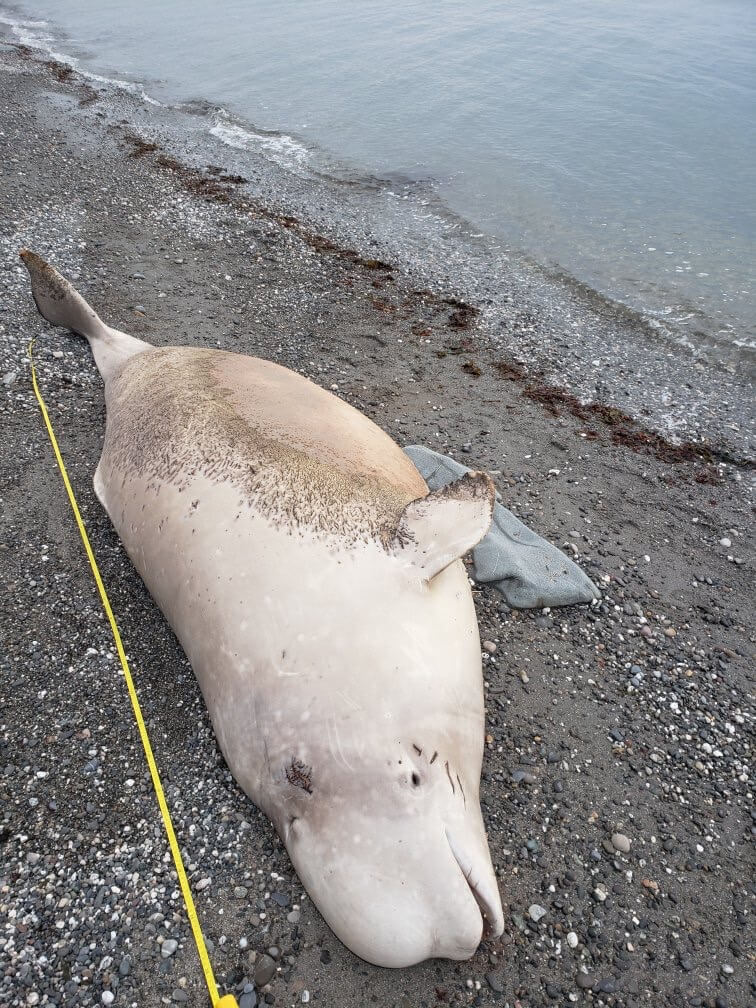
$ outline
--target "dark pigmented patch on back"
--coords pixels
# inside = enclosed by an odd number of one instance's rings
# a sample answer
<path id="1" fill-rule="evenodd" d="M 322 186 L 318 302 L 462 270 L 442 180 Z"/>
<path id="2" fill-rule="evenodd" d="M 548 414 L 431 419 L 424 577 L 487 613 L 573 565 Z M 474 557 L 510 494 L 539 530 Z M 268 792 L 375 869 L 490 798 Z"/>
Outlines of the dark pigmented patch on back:
<path id="1" fill-rule="evenodd" d="M 147 480 L 157 493 L 161 484 L 171 483 L 181 491 L 190 488 L 196 476 L 234 485 L 239 489 L 242 502 L 277 525 L 337 535 L 352 543 L 376 538 L 386 546 L 394 536 L 402 510 L 418 494 L 381 477 L 376 473 L 339 465 L 339 458 L 320 457 L 307 447 L 307 431 L 302 431 L 301 445 L 289 435 L 276 434 L 275 425 L 241 415 L 234 398 L 237 392 L 219 379 L 216 368 L 227 362 L 229 354 L 204 349 L 169 347 L 144 352 L 128 361 L 107 391 L 108 418 L 102 459 L 115 481 L 133 475 Z"/>
<path id="2" fill-rule="evenodd" d="M 293 757 L 290 764 L 285 768 L 286 777 L 290 784 L 303 790 L 308 794 L 312 794 L 312 769 L 302 761 Z"/>

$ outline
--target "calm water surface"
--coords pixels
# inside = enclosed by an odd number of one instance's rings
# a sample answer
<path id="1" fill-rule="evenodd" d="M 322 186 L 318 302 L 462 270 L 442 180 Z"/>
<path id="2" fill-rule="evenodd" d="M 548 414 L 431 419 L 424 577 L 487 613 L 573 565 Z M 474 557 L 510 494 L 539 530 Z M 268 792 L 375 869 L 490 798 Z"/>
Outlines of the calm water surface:
<path id="1" fill-rule="evenodd" d="M 756 3 L 752 0 L 476 0 L 466 2 L 402 0 L 288 0 L 130 0 L 30 0 L 21 8 L 4 7 L 6 20 L 16 20 L 16 34 L 77 58 L 82 67 L 104 76 L 142 82 L 146 94 L 163 103 L 202 99 L 210 103 L 207 128 L 237 150 L 262 148 L 291 170 L 330 172 L 339 177 L 377 176 L 400 184 L 423 183 L 461 229 L 476 230 L 661 322 L 694 348 L 705 345 L 737 362 L 738 348 L 756 344 L 756 296 L 753 278 L 756 244 Z"/>

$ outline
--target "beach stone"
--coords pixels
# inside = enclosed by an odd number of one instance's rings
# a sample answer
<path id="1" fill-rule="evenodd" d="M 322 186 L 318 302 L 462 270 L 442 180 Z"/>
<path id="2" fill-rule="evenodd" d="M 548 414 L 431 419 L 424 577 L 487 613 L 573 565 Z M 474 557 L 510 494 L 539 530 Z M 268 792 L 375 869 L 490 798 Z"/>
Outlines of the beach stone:
<path id="1" fill-rule="evenodd" d="M 518 769 L 511 772 L 512 779 L 516 783 L 524 783 L 529 785 L 533 785 L 537 783 L 537 779 L 535 775 L 527 771 Z"/>
<path id="2" fill-rule="evenodd" d="M 566 937 L 566 940 L 569 947 L 573 949 L 577 947 L 579 940 L 578 935 L 573 931 L 569 931 Z"/>
<path id="3" fill-rule="evenodd" d="M 161 946 L 161 955 L 163 958 L 167 958 L 173 955 L 176 951 L 178 947 L 178 943 L 177 940 L 168 938 L 164 940 Z"/>
<path id="4" fill-rule="evenodd" d="M 104 990 L 101 995 L 101 1002 L 107 1006 L 112 1005 L 115 1000 L 115 994 L 109 990 Z"/>
<path id="5" fill-rule="evenodd" d="M 498 993 L 502 993 L 505 989 L 503 983 L 502 978 L 497 974 L 493 972 L 489 972 L 485 974 L 485 979 L 490 989 Z"/>
<path id="6" fill-rule="evenodd" d="M 533 922 L 538 923 L 547 913 L 547 909 L 537 904 L 532 904 L 528 909 L 528 915 Z"/>
<path id="7" fill-rule="evenodd" d="M 615 850 L 626 854 L 629 853 L 632 841 L 625 835 L 621 833 L 613 833 L 611 839 L 611 843 Z"/>
<path id="8" fill-rule="evenodd" d="M 588 990 L 593 988 L 595 981 L 591 975 L 581 971 L 577 974 L 576 983 L 579 988 L 583 990 Z"/>
<path id="9" fill-rule="evenodd" d="M 276 964 L 274 959 L 266 954 L 261 954 L 258 958 L 255 964 L 254 971 L 254 982 L 257 987 L 262 987 L 270 981 L 276 972 Z"/>

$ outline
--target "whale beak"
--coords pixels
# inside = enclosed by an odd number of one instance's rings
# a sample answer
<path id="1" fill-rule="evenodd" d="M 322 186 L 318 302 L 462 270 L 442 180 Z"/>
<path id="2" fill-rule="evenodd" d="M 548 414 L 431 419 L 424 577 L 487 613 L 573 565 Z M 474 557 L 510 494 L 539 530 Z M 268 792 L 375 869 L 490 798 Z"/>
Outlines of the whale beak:
<path id="1" fill-rule="evenodd" d="M 452 834 L 446 829 L 446 838 L 452 853 L 479 908 L 483 921 L 483 938 L 498 938 L 503 932 L 504 926 L 503 913 L 498 888 L 487 858 L 481 870 L 477 867 L 474 860 L 461 844 L 457 842 Z"/>

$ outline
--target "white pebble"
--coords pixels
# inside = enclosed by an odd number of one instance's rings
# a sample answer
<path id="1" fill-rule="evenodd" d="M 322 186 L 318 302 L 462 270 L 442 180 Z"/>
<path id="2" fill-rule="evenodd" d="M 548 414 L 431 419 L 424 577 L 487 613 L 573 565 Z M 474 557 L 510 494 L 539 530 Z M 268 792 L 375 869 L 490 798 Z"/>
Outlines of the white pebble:
<path id="1" fill-rule="evenodd" d="M 629 853 L 632 841 L 624 834 L 618 832 L 611 835 L 611 844 L 616 850 L 626 854 Z"/>

